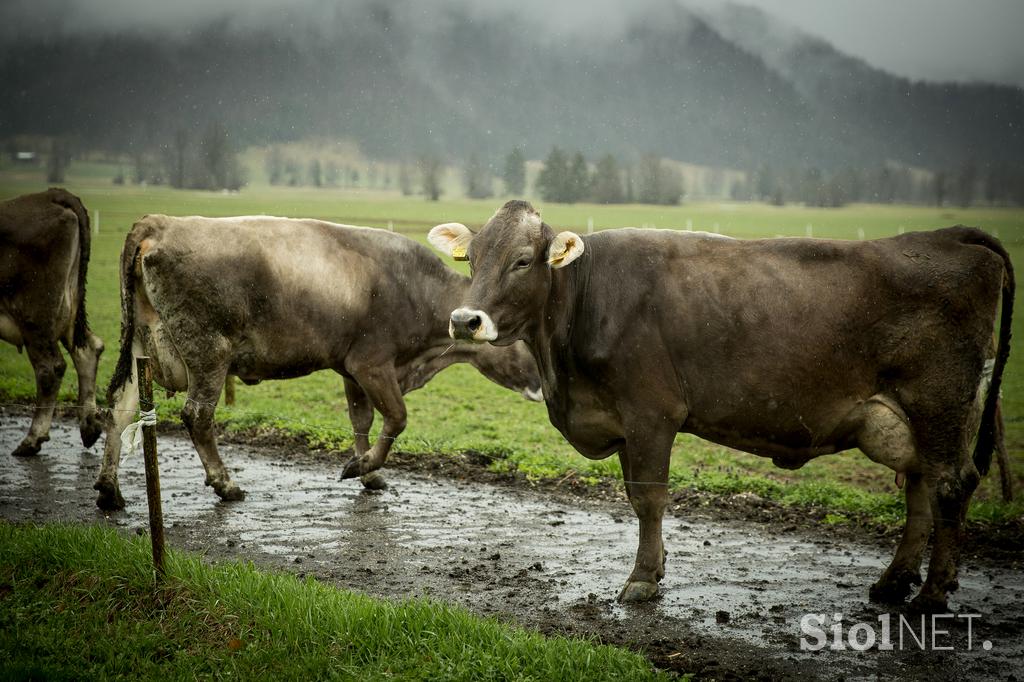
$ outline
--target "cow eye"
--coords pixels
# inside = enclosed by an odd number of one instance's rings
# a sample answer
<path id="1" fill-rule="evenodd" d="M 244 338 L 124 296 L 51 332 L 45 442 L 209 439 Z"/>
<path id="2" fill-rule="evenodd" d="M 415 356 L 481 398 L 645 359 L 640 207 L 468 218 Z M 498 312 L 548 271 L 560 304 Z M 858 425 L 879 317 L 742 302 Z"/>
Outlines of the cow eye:
<path id="1" fill-rule="evenodd" d="M 521 258 L 514 264 L 513 269 L 517 269 L 516 270 L 528 268 L 531 264 L 531 260 L 527 258 Z"/>

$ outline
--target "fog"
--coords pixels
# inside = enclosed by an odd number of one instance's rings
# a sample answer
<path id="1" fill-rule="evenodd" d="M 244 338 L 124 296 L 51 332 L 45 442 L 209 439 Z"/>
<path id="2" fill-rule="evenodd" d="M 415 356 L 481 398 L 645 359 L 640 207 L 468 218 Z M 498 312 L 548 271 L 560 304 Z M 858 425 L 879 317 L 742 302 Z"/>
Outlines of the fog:
<path id="1" fill-rule="evenodd" d="M 7 0 L 0 9 L 0 36 L 46 36 L 144 34 L 155 40 L 179 40 L 215 22 L 237 32 L 270 31 L 287 36 L 300 36 L 311 29 L 328 33 L 357 18 L 372 5 L 422 25 L 442 22 L 453 7 L 485 21 L 513 17 L 549 37 L 586 37 L 593 41 L 620 40 L 622 30 L 639 15 L 648 20 L 678 4 L 713 13 L 733 3 L 716 0 L 568 0 L 556 2 L 549 0 L 400 0 L 386 3 L 358 0 L 341 3 L 330 0 L 293 0 L 286 4 L 270 0 L 177 0 L 173 2 L 122 0 Z M 778 32 L 788 36 L 790 27 L 827 41 L 844 52 L 891 73 L 917 79 L 970 81 L 977 80 L 1024 85 L 1024 42 L 1018 33 L 1024 24 L 1024 4 L 1015 0 L 985 0 L 971 4 L 954 0 L 842 0 L 826 2 L 815 0 L 746 0 L 743 4 L 762 9 L 777 21 Z"/>
<path id="2" fill-rule="evenodd" d="M 192 33 L 214 23 L 221 23 L 235 32 L 271 30 L 284 35 L 299 34 L 311 28 L 330 32 L 370 10 L 384 11 L 426 27 L 444 24 L 448 10 L 454 9 L 483 21 L 507 18 L 522 22 L 537 31 L 556 36 L 588 36 L 604 39 L 614 36 L 635 16 L 647 15 L 658 8 L 671 9 L 678 0 L 636 0 L 626 3 L 615 0 L 570 0 L 564 3 L 539 0 L 397 0 L 384 3 L 374 0 L 351 0 L 341 3 L 330 0 L 292 0 L 286 4 L 273 0 L 177 0 L 171 3 L 128 0 L 91 0 L 85 3 L 72 0 L 8 0 L 0 10 L 3 20 L 1 31 L 8 36 L 31 35 L 50 37 L 88 35 L 142 34 L 171 39 Z"/>
<path id="3" fill-rule="evenodd" d="M 745 0 L 745 4 L 757 7 L 785 22 L 826 40 L 839 49 L 887 71 L 917 79 L 966 81 L 979 80 L 1024 86 L 1024 39 L 1020 36 L 1024 23 L 1024 3 L 1017 0 L 981 0 L 974 3 L 955 0 L 866 0 L 822 2 L 818 0 Z M 725 3 L 709 0 L 689 0 L 704 6 L 720 6 Z"/>

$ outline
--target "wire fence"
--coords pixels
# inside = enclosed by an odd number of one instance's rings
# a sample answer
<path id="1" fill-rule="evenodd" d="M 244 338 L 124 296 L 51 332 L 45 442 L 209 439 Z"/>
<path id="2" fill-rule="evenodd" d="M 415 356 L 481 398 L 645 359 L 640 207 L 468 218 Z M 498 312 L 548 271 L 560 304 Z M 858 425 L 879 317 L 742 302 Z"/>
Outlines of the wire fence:
<path id="1" fill-rule="evenodd" d="M 358 432 L 339 423 L 314 422 L 278 414 L 195 400 L 191 398 L 185 398 L 185 403 L 189 402 L 215 408 L 219 414 L 238 415 L 257 420 L 291 424 L 306 429 L 315 429 L 344 434 L 353 438 L 363 436 L 369 439 L 390 439 L 394 448 L 400 439 L 405 443 L 422 446 L 426 452 L 436 452 L 439 448 L 439 442 L 404 434 L 394 437 L 379 434 Z M 30 403 L 0 402 L 0 408 L 15 408 L 26 411 L 31 411 L 40 408 L 47 409 L 78 410 L 77 404 L 61 403 L 39 406 Z M 473 456 L 493 461 L 504 460 L 504 456 L 473 450 Z M 670 486 L 671 482 L 643 481 L 621 481 L 625 484 L 635 485 Z M 97 408 L 111 412 L 127 412 L 135 415 L 139 414 L 138 409 L 129 410 L 106 407 Z M 572 469 L 570 476 L 579 473 Z M 155 409 L 159 413 L 159 404 Z"/>
<path id="2" fill-rule="evenodd" d="M 324 429 L 330 431 L 334 430 L 354 437 L 363 436 L 370 438 L 378 437 L 396 441 L 400 438 L 407 440 L 416 440 L 416 438 L 403 436 L 393 437 L 370 433 L 363 433 L 336 423 L 320 422 L 312 422 L 306 419 L 299 419 L 280 414 L 240 408 L 186 398 L 184 402 L 214 407 L 219 414 L 238 415 L 260 420 L 289 423 L 307 428 Z M 68 403 L 59 403 L 40 406 L 32 403 L 0 402 L 0 408 L 12 408 L 28 411 L 42 409 L 77 410 L 79 406 Z M 114 407 L 98 407 L 98 411 L 118 412 L 138 414 L 138 409 L 121 409 Z M 425 445 L 430 446 L 431 442 L 425 439 L 418 439 Z M 157 409 L 159 413 L 159 404 Z"/>

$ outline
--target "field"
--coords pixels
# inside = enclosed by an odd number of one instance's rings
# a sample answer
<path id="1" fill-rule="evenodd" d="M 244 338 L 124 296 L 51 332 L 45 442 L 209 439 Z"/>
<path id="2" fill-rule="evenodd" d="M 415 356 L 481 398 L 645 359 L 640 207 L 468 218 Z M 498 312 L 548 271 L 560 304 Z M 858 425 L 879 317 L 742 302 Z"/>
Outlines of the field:
<path id="1" fill-rule="evenodd" d="M 88 307 L 92 327 L 108 345 L 100 367 L 101 393 L 113 369 L 120 330 L 116 260 L 127 229 L 145 213 L 225 215 L 264 214 L 323 218 L 332 221 L 394 229 L 422 242 L 431 225 L 452 220 L 479 227 L 503 200 L 446 200 L 436 203 L 385 192 L 259 187 L 232 194 L 177 191 L 161 187 L 114 187 L 107 167 L 80 163 L 74 166 L 66 188 L 80 195 L 94 217 L 95 236 L 89 274 Z M 757 204 L 688 204 L 676 207 L 537 204 L 547 222 L 558 229 L 595 230 L 628 225 L 715 231 L 738 237 L 812 236 L 847 239 L 872 238 L 960 223 L 982 227 L 1001 238 L 1018 264 L 1024 261 L 1024 211 L 987 208 L 968 209 L 857 205 L 841 209 L 808 209 L 798 206 L 774 207 Z M 515 468 L 532 477 L 575 477 L 580 480 L 619 476 L 617 458 L 594 463 L 576 454 L 547 421 L 546 410 L 492 384 L 464 365 L 445 370 L 429 386 L 408 396 L 409 427 L 396 446 L 407 452 L 446 453 L 471 450 L 494 456 L 495 468 Z M 813 505 L 830 510 L 829 523 L 843 523 L 855 516 L 891 523 L 902 515 L 902 501 L 889 472 L 855 452 L 817 459 L 798 471 L 779 471 L 768 461 L 680 434 L 673 449 L 671 484 L 719 494 L 750 492 L 787 503 Z M 341 381 L 332 373 L 322 372 L 306 378 L 239 388 L 236 407 L 218 409 L 218 419 L 231 429 L 278 429 L 306 438 L 311 444 L 341 451 L 352 445 Z M 1018 490 L 1024 478 L 1024 356 L 1012 353 L 1003 388 L 1009 447 Z M 29 363 L 11 345 L 0 346 L 0 394 L 5 402 L 27 404 L 35 393 Z M 973 519 L 1000 521 L 1024 514 L 1024 503 L 1002 504 L 994 475 L 982 483 L 970 513 Z M 38 174 L 7 172 L 0 175 L 0 200 L 45 187 Z M 160 418 L 177 419 L 181 396 L 159 401 Z M 76 379 L 69 368 L 62 388 L 61 400 L 73 401 Z M 1024 312 L 1014 319 L 1015 339 L 1024 338 Z"/>

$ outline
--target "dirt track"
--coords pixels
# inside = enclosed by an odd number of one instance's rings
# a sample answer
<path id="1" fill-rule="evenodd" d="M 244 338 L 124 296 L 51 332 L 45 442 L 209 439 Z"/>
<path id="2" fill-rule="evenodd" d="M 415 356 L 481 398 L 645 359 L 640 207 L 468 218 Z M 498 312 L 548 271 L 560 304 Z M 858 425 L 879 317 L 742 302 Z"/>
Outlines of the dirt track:
<path id="1" fill-rule="evenodd" d="M 587 635 L 645 652 L 660 667 L 719 677 L 878 677 L 1024 679 L 1024 579 L 1014 562 L 968 559 L 961 572 L 961 589 L 950 602 L 953 613 L 974 613 L 972 647 L 968 652 L 964 619 L 941 620 L 937 644 L 954 646 L 954 651 L 921 651 L 907 634 L 903 651 L 800 651 L 800 617 L 807 613 L 844 614 L 844 632 L 859 621 L 877 624 L 883 610 L 868 602 L 865 593 L 892 556 L 888 543 L 864 543 L 838 535 L 809 534 L 790 525 L 723 521 L 706 512 L 666 518 L 665 540 L 669 555 L 662 599 L 640 607 L 621 608 L 613 600 L 632 565 L 637 533 L 635 519 L 625 499 L 587 499 L 509 484 L 491 483 L 437 474 L 445 458 L 402 458 L 403 468 L 386 472 L 392 488 L 382 493 L 364 493 L 357 482 L 339 480 L 344 457 L 238 444 L 222 446 L 224 460 L 248 495 L 244 502 L 224 504 L 204 485 L 201 465 L 188 440 L 177 433 L 161 433 L 159 443 L 165 516 L 170 544 L 218 559 L 238 557 L 381 596 L 427 595 L 544 631 Z M 139 456 L 122 462 L 121 483 L 128 509 L 108 516 L 96 510 L 92 485 L 100 464 L 100 444 L 90 451 L 81 447 L 74 425 L 58 420 L 40 457 L 24 460 L 8 456 L 28 427 L 28 418 L 0 413 L 0 518 L 16 522 L 70 521 L 109 524 L 140 531 L 146 524 L 144 477 Z"/>

